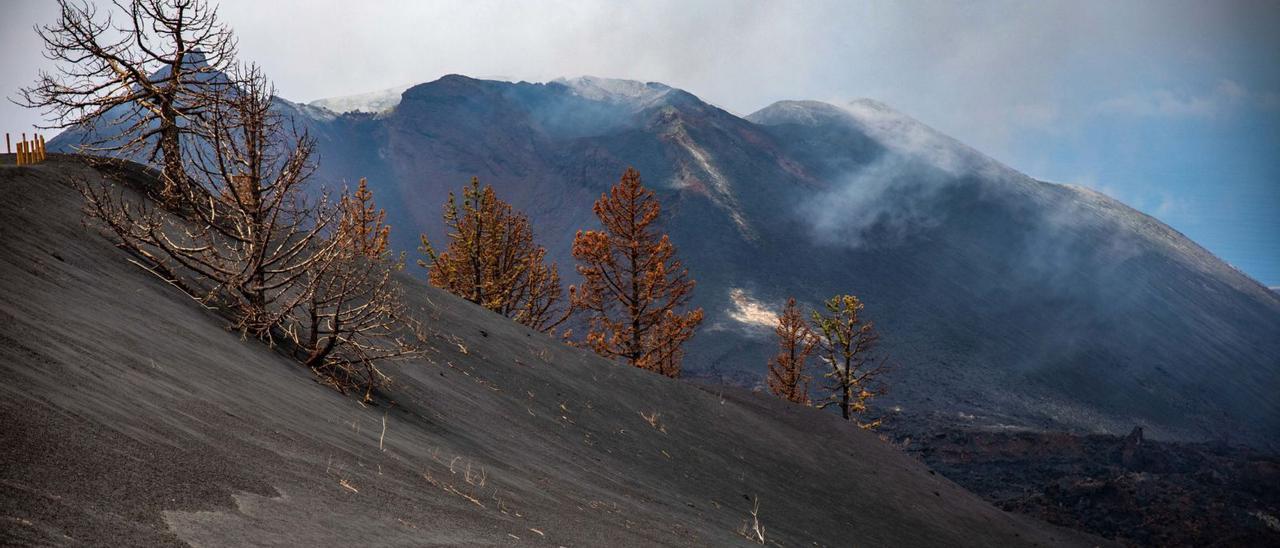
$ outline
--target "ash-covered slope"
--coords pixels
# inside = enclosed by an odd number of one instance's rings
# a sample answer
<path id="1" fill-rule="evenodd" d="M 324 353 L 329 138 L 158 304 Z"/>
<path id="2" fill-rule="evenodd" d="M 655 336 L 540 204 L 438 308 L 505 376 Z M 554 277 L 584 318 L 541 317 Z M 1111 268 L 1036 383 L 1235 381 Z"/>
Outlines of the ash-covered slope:
<path id="1" fill-rule="evenodd" d="M 698 282 L 695 299 L 708 313 L 703 329 L 690 343 L 685 373 L 748 385 L 758 383 L 773 347 L 768 316 L 790 295 L 811 308 L 835 293 L 857 293 L 883 332 L 883 349 L 899 363 L 888 402 L 901 408 L 900 427 L 972 416 L 975 423 L 1124 433 L 1138 423 L 1154 436 L 1241 441 L 1267 446 L 1280 435 L 1280 329 L 1280 298 L 1162 223 L 1092 191 L 1035 181 L 881 104 L 863 100 L 841 107 L 815 102 L 781 102 L 742 119 L 664 84 L 582 78 L 539 84 L 478 80 L 454 75 L 407 89 L 397 103 L 383 102 L 378 113 L 335 113 L 281 101 L 281 106 L 320 138 L 320 175 L 333 185 L 366 176 L 387 205 L 399 249 L 415 250 L 419 231 L 443 239 L 439 208 L 449 193 L 476 175 L 530 216 L 539 236 L 566 273 L 571 271 L 570 243 L 576 230 L 596 226 L 589 206 L 629 165 L 637 167 L 664 203 L 664 224 Z"/>
<path id="2" fill-rule="evenodd" d="M 79 195 L 63 181 L 66 176 L 99 177 L 74 159 L 58 156 L 32 168 L 0 167 L 0 411 L 0 544 L 219 545 L 725 545 L 747 542 L 736 535 L 756 496 L 768 539 L 780 545 L 985 546 L 1095 544 L 1093 540 L 999 511 L 889 446 L 829 415 L 741 391 L 714 391 L 618 365 L 563 345 L 435 289 L 414 284 L 411 304 L 432 332 L 428 356 L 389 368 L 395 384 L 375 406 L 365 407 L 314 382 L 299 366 L 223 328 L 222 323 L 175 289 L 133 265 L 94 228 L 82 224 Z"/>
<path id="3" fill-rule="evenodd" d="M 924 269 L 920 284 L 885 284 L 870 294 L 889 298 L 886 305 L 924 305 L 904 318 L 889 310 L 891 321 L 906 321 L 909 333 L 932 333 L 935 350 L 953 345 L 958 361 L 934 352 L 938 360 L 980 373 L 969 382 L 992 385 L 986 397 L 1005 402 L 1004 409 L 1041 406 L 1043 417 L 1058 422 L 1121 431 L 1124 421 L 1155 426 L 1162 435 L 1272 444 L 1280 428 L 1280 403 L 1268 395 L 1280 388 L 1280 301 L 1257 283 L 1161 222 L 1089 189 L 1037 182 L 877 102 L 857 101 L 844 108 L 809 102 L 781 102 L 747 117 L 767 128 L 796 155 L 808 155 L 825 179 L 839 181 L 834 191 L 823 196 L 843 217 L 810 207 L 817 239 L 848 248 L 864 261 L 889 261 Z M 829 164 L 849 142 L 866 138 L 885 146 L 886 153 L 854 169 Z"/>

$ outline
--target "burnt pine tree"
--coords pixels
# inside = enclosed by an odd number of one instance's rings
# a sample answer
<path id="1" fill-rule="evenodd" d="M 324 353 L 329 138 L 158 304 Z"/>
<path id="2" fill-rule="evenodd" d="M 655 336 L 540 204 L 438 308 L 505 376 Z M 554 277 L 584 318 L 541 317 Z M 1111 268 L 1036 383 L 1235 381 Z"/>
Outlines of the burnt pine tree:
<path id="1" fill-rule="evenodd" d="M 19 91 L 19 104 L 41 110 L 55 121 L 51 127 L 62 128 L 86 125 L 110 111 L 121 114 L 117 122 L 98 126 L 105 129 L 81 145 L 86 152 L 146 153 L 148 162 L 159 162 L 166 196 L 185 183 L 182 159 L 183 136 L 199 130 L 196 122 L 209 114 L 209 99 L 235 86 L 224 74 L 235 65 L 236 43 L 230 30 L 219 20 L 216 9 L 203 0 L 121 0 L 114 3 L 112 13 L 102 18 L 92 4 L 66 0 L 58 0 L 60 12 L 58 22 L 36 28 L 44 44 L 44 56 L 57 64 L 53 71 L 41 71 L 36 83 Z"/>
<path id="2" fill-rule="evenodd" d="M 667 235 L 658 232 L 655 225 L 660 213 L 660 206 L 653 193 L 642 185 L 639 172 L 629 167 L 618 183 L 596 201 L 593 208 L 602 225 L 602 230 L 578 231 L 571 251 L 578 262 L 577 270 L 584 280 L 580 289 L 570 288 L 572 310 L 587 314 L 586 345 L 602 356 L 623 360 L 631 365 L 672 377 L 679 377 L 684 344 L 704 318 L 702 309 L 683 310 L 690 300 L 695 283 L 676 255 L 676 251 Z"/>
<path id="3" fill-rule="evenodd" d="M 814 350 L 818 342 L 805 319 L 797 307 L 795 298 L 789 298 L 784 310 L 777 316 L 777 324 L 774 329 L 778 339 L 779 352 L 768 362 L 767 386 L 772 394 L 792 402 L 805 405 L 810 405 L 809 386 L 811 377 L 805 373 L 806 360 Z"/>
<path id="4" fill-rule="evenodd" d="M 443 219 L 448 231 L 448 243 L 444 251 L 436 251 L 425 234 L 421 236 L 421 251 L 427 258 L 418 263 L 428 270 L 428 282 L 539 331 L 551 332 L 568 318 L 567 310 L 562 310 L 563 291 L 557 267 L 546 262 L 546 249 L 536 244 L 530 222 L 526 216 L 498 197 L 490 185 L 482 186 L 474 176 L 469 185 L 463 188 L 461 205 L 452 192 L 444 206 Z"/>
<path id="5" fill-rule="evenodd" d="M 337 204 L 337 220 L 328 236 L 324 260 L 308 270 L 303 301 L 292 312 L 286 328 L 302 363 L 315 371 L 325 383 L 345 393 L 349 389 L 360 389 L 367 402 L 375 390 L 390 381 L 378 366 L 381 362 L 417 355 L 422 337 L 420 324 L 408 313 L 401 288 L 393 274 L 404 266 L 402 257 L 392 257 L 388 247 L 390 228 L 385 222 L 385 212 L 377 208 L 365 179 L 361 180 L 356 192 L 344 192 Z"/>
<path id="6" fill-rule="evenodd" d="M 874 356 L 873 351 L 879 339 L 872 322 L 863 320 L 860 315 L 864 305 L 855 295 L 837 295 L 824 302 L 826 312 L 812 311 L 813 330 L 817 337 L 819 357 L 828 365 L 824 389 L 828 394 L 817 407 L 837 406 L 845 420 L 856 421 L 861 428 L 868 429 L 877 427 L 881 421 L 862 422 L 859 417 L 867 411 L 868 401 L 885 392 L 879 381 L 878 377 L 887 371 L 887 362 Z"/>
<path id="7" fill-rule="evenodd" d="M 238 89 L 210 97 L 210 115 L 199 121 L 204 146 L 193 147 L 183 163 L 190 184 L 174 188 L 163 208 L 110 184 L 79 183 L 89 215 L 100 220 L 118 237 L 121 246 L 142 261 L 138 263 L 203 303 L 224 312 L 242 332 L 284 347 L 321 377 L 322 381 L 340 390 L 363 388 L 366 399 L 387 379 L 375 365 L 382 360 L 416 354 L 419 328 L 402 303 L 402 292 L 393 275 L 402 265 L 387 254 L 388 227 L 363 179 L 356 193 L 344 192 L 336 205 L 323 198 L 309 200 L 313 142 L 306 134 L 291 133 L 271 109 L 274 91 L 262 72 L 251 66 L 236 68 Z"/>
<path id="8" fill-rule="evenodd" d="M 334 217 L 331 207 L 307 201 L 314 143 L 308 136 L 289 133 L 271 109 L 274 89 L 259 69 L 251 66 L 233 68 L 241 85 L 237 90 L 212 96 L 209 108 L 210 115 L 200 123 L 206 146 L 194 147 L 183 164 L 189 184 L 173 189 L 162 209 L 146 200 L 132 199 L 110 184 L 80 186 L 91 215 L 104 222 L 119 237 L 122 247 L 147 262 L 147 268 L 203 302 L 227 310 L 241 332 L 273 342 L 283 318 L 300 303 L 305 291 L 300 290 L 306 272 L 325 260 L 330 244 L 322 234 Z"/>

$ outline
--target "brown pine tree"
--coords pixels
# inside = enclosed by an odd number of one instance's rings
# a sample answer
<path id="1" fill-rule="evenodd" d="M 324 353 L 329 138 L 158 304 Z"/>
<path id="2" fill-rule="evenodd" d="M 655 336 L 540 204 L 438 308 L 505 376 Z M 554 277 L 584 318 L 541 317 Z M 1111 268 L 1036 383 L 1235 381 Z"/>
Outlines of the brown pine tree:
<path id="1" fill-rule="evenodd" d="M 659 216 L 660 206 L 652 192 L 643 186 L 638 172 L 630 167 L 607 195 L 603 195 L 594 203 L 594 211 L 604 227 L 602 231 L 578 231 L 571 251 L 578 262 L 577 270 L 584 280 L 580 290 L 570 289 L 571 309 L 589 313 L 585 344 L 602 356 L 623 359 L 629 364 L 674 378 L 679 376 L 684 344 L 704 318 L 702 309 L 680 312 L 690 300 L 695 283 L 675 254 L 675 249 L 666 235 L 658 233 L 653 225 Z"/>
<path id="2" fill-rule="evenodd" d="M 839 407 L 845 420 L 853 420 L 866 413 L 868 402 L 875 397 L 884 393 L 884 387 L 878 383 L 878 377 L 887 371 L 887 361 L 874 357 L 873 350 L 879 339 L 872 322 L 863 320 L 859 315 L 865 305 L 854 295 L 837 295 L 824 302 L 827 314 L 812 311 L 812 321 L 817 338 L 820 357 L 831 368 L 824 376 L 828 382 L 824 388 L 830 395 L 817 407 L 824 408 L 834 405 Z M 866 430 L 880 425 L 879 419 L 864 423 L 858 418 L 858 425 Z"/>
<path id="3" fill-rule="evenodd" d="M 366 178 L 360 178 L 356 192 L 350 195 L 343 196 L 340 202 L 340 209 L 343 213 L 339 220 L 338 232 L 345 239 L 341 244 L 352 252 L 373 259 L 384 257 L 388 251 L 388 245 L 390 226 L 385 224 L 385 211 L 375 207 L 372 192 L 368 189 Z"/>
<path id="4" fill-rule="evenodd" d="M 814 350 L 817 342 L 808 324 L 798 309 L 794 298 L 789 298 L 786 307 L 777 317 L 778 323 L 774 330 L 778 337 L 779 353 L 768 362 L 767 386 L 774 395 L 792 402 L 806 405 L 810 404 L 809 390 L 810 376 L 805 373 L 805 361 Z"/>
<path id="5" fill-rule="evenodd" d="M 461 208 L 452 192 L 444 208 L 444 223 L 449 230 L 447 250 L 437 253 L 425 235 L 421 236 L 421 250 L 428 259 L 418 263 L 428 269 L 428 280 L 432 284 L 539 331 L 550 332 L 566 320 L 569 314 L 560 307 L 563 291 L 557 267 L 546 262 L 546 250 L 535 242 L 529 218 L 497 197 L 491 186 L 480 186 L 478 179 L 473 177 L 470 184 L 463 188 Z"/>

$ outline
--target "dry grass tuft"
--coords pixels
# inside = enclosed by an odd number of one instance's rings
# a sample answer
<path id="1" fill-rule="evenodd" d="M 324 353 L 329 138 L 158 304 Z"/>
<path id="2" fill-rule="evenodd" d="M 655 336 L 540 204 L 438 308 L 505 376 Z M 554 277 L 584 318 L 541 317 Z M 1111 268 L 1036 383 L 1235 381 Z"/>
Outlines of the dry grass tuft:
<path id="1" fill-rule="evenodd" d="M 647 415 L 643 412 L 638 413 L 651 427 L 660 432 L 666 434 L 666 430 L 660 419 L 660 415 L 656 410 L 651 412 Z"/>
<path id="2" fill-rule="evenodd" d="M 438 449 L 432 448 L 430 455 L 432 460 L 446 469 L 450 477 L 462 476 L 462 483 L 456 483 L 448 478 L 438 479 L 433 472 L 433 465 L 429 463 L 420 476 L 431 485 L 445 492 L 463 499 L 482 509 L 488 508 L 481 500 L 488 481 L 488 473 L 484 467 L 477 465 L 459 455 L 452 458 L 446 463 L 440 459 Z M 507 509 L 498 495 L 498 490 L 494 487 L 491 494 L 491 498 L 496 501 L 498 510 L 507 513 Z"/>

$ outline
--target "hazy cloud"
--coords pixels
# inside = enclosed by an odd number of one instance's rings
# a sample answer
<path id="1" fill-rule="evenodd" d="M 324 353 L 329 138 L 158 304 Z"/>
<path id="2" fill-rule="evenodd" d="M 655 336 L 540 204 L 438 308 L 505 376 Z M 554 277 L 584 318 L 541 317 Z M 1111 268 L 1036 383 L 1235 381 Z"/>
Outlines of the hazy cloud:
<path id="1" fill-rule="evenodd" d="M 1277 8 L 1264 2 L 1125 2 L 852 3 L 843 1 L 661 0 L 640 3 L 557 0 L 524 3 L 483 0 L 462 3 L 367 1 L 356 6 L 344 0 L 277 1 L 223 0 L 219 13 L 236 29 L 244 58 L 261 63 L 286 98 L 301 101 L 374 91 L 410 82 L 425 82 L 451 72 L 539 81 L 586 74 L 661 82 L 680 87 L 741 115 L 782 99 L 846 100 L 857 97 L 877 98 L 1007 162 L 1006 149 L 1025 130 L 1051 130 L 1076 113 L 1075 97 L 1117 97 L 1137 109 L 1199 111 L 1210 107 L 1157 97 L 1151 107 L 1120 92 L 1167 82 L 1185 69 L 1231 71 L 1218 76 L 1252 89 L 1280 90 L 1271 55 L 1261 48 L 1254 72 L 1231 57 L 1240 45 L 1271 46 Z M 57 6 L 44 0 L 21 0 L 7 7 L 1 27 L 5 51 L 38 51 L 31 25 L 54 20 Z M 0 79 L 5 96 L 32 79 L 40 59 L 32 54 L 28 63 L 7 55 Z M 7 105 L 0 115 L 27 116 Z"/>
<path id="2" fill-rule="evenodd" d="M 1257 93 L 1232 80 L 1222 80 L 1208 92 L 1197 94 L 1176 93 L 1168 90 L 1159 90 L 1147 93 L 1133 93 L 1103 101 L 1097 107 L 1098 112 L 1105 115 L 1116 114 L 1135 116 L 1184 118 L 1220 118 L 1242 108 L 1255 108 L 1274 110 L 1280 107 L 1280 95 L 1273 93 Z"/>

